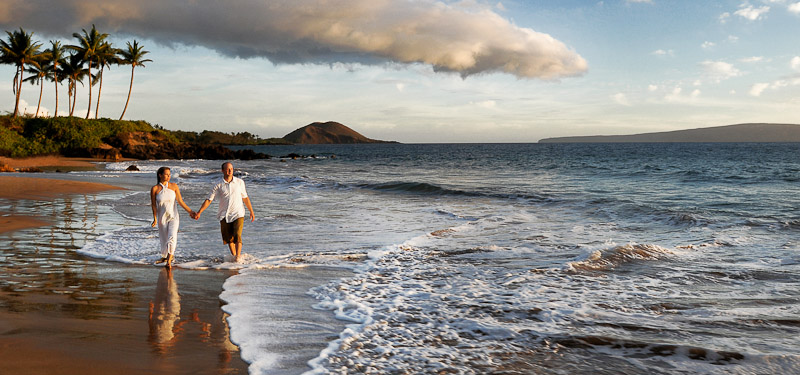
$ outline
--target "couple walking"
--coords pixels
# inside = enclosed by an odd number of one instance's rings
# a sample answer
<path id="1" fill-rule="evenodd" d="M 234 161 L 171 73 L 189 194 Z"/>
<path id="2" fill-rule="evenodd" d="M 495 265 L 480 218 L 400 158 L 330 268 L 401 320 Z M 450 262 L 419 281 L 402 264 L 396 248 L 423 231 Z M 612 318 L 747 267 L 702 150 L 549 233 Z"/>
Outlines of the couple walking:
<path id="1" fill-rule="evenodd" d="M 254 212 L 242 179 L 233 176 L 233 165 L 229 162 L 225 162 L 221 168 L 223 176 L 222 181 L 214 186 L 209 196 L 203 203 L 197 212 L 193 211 L 184 203 L 178 185 L 170 182 L 171 172 L 168 167 L 161 167 L 157 172 L 158 183 L 150 189 L 151 205 L 154 219 L 151 226 L 158 227 L 161 250 L 161 259 L 155 263 L 166 263 L 166 267 L 171 267 L 177 243 L 177 235 L 179 224 L 179 219 L 176 204 L 188 212 L 191 218 L 198 220 L 201 214 L 215 199 L 219 199 L 219 206 L 217 218 L 220 222 L 220 228 L 223 242 L 227 245 L 236 262 L 240 260 L 242 245 L 241 238 L 245 214 L 244 205 L 248 208 L 251 222 L 255 220 Z"/>

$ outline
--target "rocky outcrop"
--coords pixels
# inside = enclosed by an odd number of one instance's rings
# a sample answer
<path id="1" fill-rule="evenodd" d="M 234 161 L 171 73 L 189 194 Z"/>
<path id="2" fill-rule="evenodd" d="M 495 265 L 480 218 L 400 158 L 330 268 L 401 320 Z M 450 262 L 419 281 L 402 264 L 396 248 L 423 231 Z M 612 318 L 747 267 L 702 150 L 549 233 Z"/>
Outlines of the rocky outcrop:
<path id="1" fill-rule="evenodd" d="M 110 147 L 118 151 L 122 157 L 138 159 L 195 159 L 218 160 L 230 160 L 237 159 L 242 160 L 265 159 L 271 156 L 261 153 L 257 153 L 252 150 L 232 150 L 220 145 L 211 145 L 184 143 L 175 143 L 158 131 L 152 132 L 133 132 L 120 134 L 107 140 Z"/>
<path id="2" fill-rule="evenodd" d="M 340 123 L 336 122 L 315 122 L 292 132 L 283 137 L 284 140 L 296 144 L 348 144 L 371 143 L 397 143 L 395 142 L 377 140 L 368 138 Z"/>

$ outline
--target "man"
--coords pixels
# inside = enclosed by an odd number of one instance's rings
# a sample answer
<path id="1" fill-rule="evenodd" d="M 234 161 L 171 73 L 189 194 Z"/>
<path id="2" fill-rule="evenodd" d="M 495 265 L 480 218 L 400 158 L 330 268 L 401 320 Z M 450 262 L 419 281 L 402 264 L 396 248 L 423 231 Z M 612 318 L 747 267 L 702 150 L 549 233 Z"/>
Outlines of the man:
<path id="1" fill-rule="evenodd" d="M 198 221 L 203 211 L 209 206 L 214 199 L 219 198 L 219 206 L 217 218 L 220 222 L 220 226 L 223 242 L 228 245 L 231 253 L 234 257 L 236 262 L 240 260 L 242 245 L 241 239 L 245 213 L 244 204 L 248 207 L 251 223 L 255 220 L 254 212 L 242 179 L 233 176 L 234 169 L 232 163 L 227 162 L 222 164 L 221 168 L 223 176 L 223 180 L 214 186 L 211 193 L 196 213 L 193 218 Z"/>

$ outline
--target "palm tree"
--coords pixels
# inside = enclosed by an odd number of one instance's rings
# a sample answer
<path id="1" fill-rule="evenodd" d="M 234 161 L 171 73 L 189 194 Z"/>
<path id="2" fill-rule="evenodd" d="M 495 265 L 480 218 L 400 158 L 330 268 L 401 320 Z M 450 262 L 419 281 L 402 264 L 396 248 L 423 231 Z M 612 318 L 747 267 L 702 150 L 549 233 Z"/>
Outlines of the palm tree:
<path id="1" fill-rule="evenodd" d="M 73 116 L 75 105 L 77 101 L 77 83 L 81 83 L 83 86 L 83 80 L 88 74 L 88 69 L 83 67 L 83 60 L 76 54 L 70 56 L 61 66 L 60 72 L 62 77 L 66 77 L 68 80 L 69 115 L 69 116 Z"/>
<path id="2" fill-rule="evenodd" d="M 63 77 L 59 79 L 59 67 L 61 64 L 65 64 L 64 48 L 59 41 L 51 41 L 51 47 L 48 51 L 47 68 L 51 73 L 50 79 L 54 82 L 55 90 L 55 108 L 53 117 L 58 117 L 58 86 L 63 79 Z"/>
<path id="3" fill-rule="evenodd" d="M 129 104 L 134 76 L 134 70 L 136 66 L 145 67 L 144 63 L 153 61 L 149 59 L 144 59 L 144 56 L 150 52 L 143 50 L 142 46 L 138 45 L 138 42 L 134 39 L 133 44 L 127 41 L 127 50 L 120 50 L 121 59 L 119 60 L 121 65 L 131 65 L 131 80 L 129 88 L 129 91 L 124 109 L 119 119 L 122 120 Z"/>
<path id="4" fill-rule="evenodd" d="M 48 57 L 47 53 L 43 53 L 40 58 L 39 64 L 33 65 L 24 70 L 32 75 L 27 78 L 23 81 L 29 82 L 33 85 L 39 84 L 40 88 L 40 93 L 36 111 L 34 117 L 38 117 L 39 111 L 41 107 L 41 101 L 43 92 L 44 82 L 47 77 L 50 76 L 50 72 L 46 68 L 44 61 Z"/>
<path id="5" fill-rule="evenodd" d="M 109 35 L 105 33 L 99 33 L 94 24 L 89 32 L 82 28 L 83 34 L 75 33 L 72 36 L 78 39 L 79 45 L 70 45 L 66 47 L 74 51 L 80 58 L 88 63 L 89 91 L 89 105 L 87 110 L 86 119 L 88 119 L 91 111 L 92 101 L 92 95 L 93 77 L 91 73 L 93 63 L 96 62 L 98 54 L 100 53 L 106 44 L 105 40 Z"/>
<path id="6" fill-rule="evenodd" d="M 9 41 L 0 40 L 0 62 L 7 64 L 12 64 L 16 65 L 16 71 L 14 79 L 14 91 L 16 95 L 15 107 L 13 117 L 17 116 L 19 112 L 19 104 L 25 65 L 39 67 L 38 59 L 40 54 L 39 51 L 41 44 L 32 40 L 33 33 L 27 33 L 21 28 L 13 33 L 6 31 Z"/>
<path id="7" fill-rule="evenodd" d="M 95 118 L 98 118 L 100 101 L 103 79 L 104 68 L 107 66 L 110 68 L 111 64 L 117 64 L 119 60 L 118 60 L 117 56 L 118 50 L 112 47 L 111 43 L 105 42 L 102 47 L 98 52 L 97 57 L 98 64 L 100 68 L 99 79 L 99 87 L 98 91 L 96 107 Z"/>

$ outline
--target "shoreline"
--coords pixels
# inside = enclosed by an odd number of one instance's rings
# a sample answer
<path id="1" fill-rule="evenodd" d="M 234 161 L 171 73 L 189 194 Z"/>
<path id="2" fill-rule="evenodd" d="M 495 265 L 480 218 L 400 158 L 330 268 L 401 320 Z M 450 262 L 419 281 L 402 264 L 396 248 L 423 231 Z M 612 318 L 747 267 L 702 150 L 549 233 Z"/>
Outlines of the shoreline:
<path id="1" fill-rule="evenodd" d="M 111 194 L 125 188 L 101 183 L 2 174 L 0 181 L 0 270 L 0 373 L 61 374 L 153 373 L 158 374 L 186 373 L 247 374 L 248 364 L 241 359 L 238 348 L 231 343 L 225 314 L 221 308 L 222 284 L 235 272 L 176 270 L 169 272 L 162 267 L 134 266 L 94 259 L 77 254 L 75 250 L 103 233 L 103 225 L 92 202 L 100 195 Z"/>

